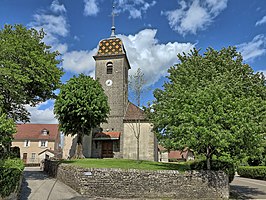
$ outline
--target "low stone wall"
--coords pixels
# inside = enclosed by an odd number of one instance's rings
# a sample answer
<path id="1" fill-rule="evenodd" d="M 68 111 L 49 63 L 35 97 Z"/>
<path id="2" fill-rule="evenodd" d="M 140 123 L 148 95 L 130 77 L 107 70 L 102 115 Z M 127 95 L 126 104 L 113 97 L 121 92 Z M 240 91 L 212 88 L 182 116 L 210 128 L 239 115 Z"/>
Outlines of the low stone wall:
<path id="1" fill-rule="evenodd" d="M 229 199 L 229 192 L 228 177 L 224 172 L 206 171 L 188 171 L 180 175 L 178 171 L 165 170 L 159 171 L 142 170 L 102 169 L 96 169 L 92 168 L 86 169 L 67 164 L 62 164 L 58 165 L 50 161 L 46 161 L 51 163 L 46 165 L 45 171 L 49 172 L 52 175 L 57 175 L 58 179 L 71 187 L 81 194 L 91 197 L 100 197 L 123 198 L 127 199 L 132 198 L 149 198 L 153 199 L 158 198 L 183 199 Z M 58 166 L 56 167 L 50 167 L 52 166 Z"/>

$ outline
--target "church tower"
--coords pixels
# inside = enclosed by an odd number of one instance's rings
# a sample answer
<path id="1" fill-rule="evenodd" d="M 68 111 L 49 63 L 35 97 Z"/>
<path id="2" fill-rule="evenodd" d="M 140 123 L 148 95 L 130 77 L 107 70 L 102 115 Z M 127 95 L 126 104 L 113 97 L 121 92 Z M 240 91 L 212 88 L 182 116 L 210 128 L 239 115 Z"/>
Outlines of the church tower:
<path id="1" fill-rule="evenodd" d="M 121 39 L 116 37 L 115 33 L 114 18 L 115 14 L 112 11 L 113 21 L 111 36 L 109 38 L 101 40 L 98 46 L 98 50 L 94 58 L 96 63 L 95 68 L 95 76 L 99 81 L 104 91 L 108 98 L 108 103 L 110 108 L 110 112 L 106 123 L 101 124 L 101 129 L 95 128 L 90 136 L 84 136 L 83 143 L 83 152 L 85 157 L 100 158 L 114 158 L 135 159 L 138 157 L 142 160 L 157 160 L 157 151 L 158 149 L 156 136 L 152 131 L 152 125 L 146 118 L 144 111 L 130 102 L 128 100 L 128 72 L 130 66 L 124 46 Z M 63 151 L 68 153 L 69 156 L 73 155 L 73 147 L 76 143 L 74 137 L 69 136 L 66 140 Z M 136 126 L 141 133 L 137 141 L 135 128 Z"/>
<path id="2" fill-rule="evenodd" d="M 115 36 L 114 17 L 114 13 L 112 13 L 113 17 L 112 33 L 110 37 L 99 42 L 99 46 L 97 54 L 94 57 L 96 64 L 95 76 L 97 80 L 98 79 L 102 86 L 106 95 L 107 95 L 110 108 L 110 112 L 108 122 L 101 125 L 103 132 L 117 132 L 121 133 L 120 138 L 120 152 L 122 152 L 123 140 L 123 130 L 124 128 L 123 121 L 128 103 L 128 71 L 130 67 L 124 46 L 121 39 L 120 39 Z"/>
<path id="3" fill-rule="evenodd" d="M 99 44 L 99 48 L 97 54 L 94 58 L 96 62 L 96 72 L 95 76 L 100 82 L 105 92 L 108 97 L 108 101 L 110 108 L 110 113 L 108 123 L 103 126 L 104 131 L 116 131 L 123 132 L 123 117 L 124 117 L 128 100 L 128 71 L 130 67 L 123 44 L 121 39 L 115 37 L 115 36 L 107 39 L 101 40 Z"/>

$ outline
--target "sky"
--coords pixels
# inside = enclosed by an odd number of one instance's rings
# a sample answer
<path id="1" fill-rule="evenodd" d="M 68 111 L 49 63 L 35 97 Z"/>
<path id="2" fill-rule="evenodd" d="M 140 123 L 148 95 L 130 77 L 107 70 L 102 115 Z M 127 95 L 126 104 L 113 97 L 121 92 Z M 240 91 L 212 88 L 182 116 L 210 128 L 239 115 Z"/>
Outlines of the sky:
<path id="1" fill-rule="evenodd" d="M 235 46 L 242 55 L 245 63 L 249 64 L 255 72 L 261 71 L 266 75 L 266 0 L 260 0 L 142 0 L 25 0 L 0 0 L 0 29 L 6 24 L 22 24 L 29 28 L 39 29 L 43 28 L 46 34 L 43 42 L 52 46 L 52 50 L 58 50 L 61 54 L 63 61 L 58 67 L 62 67 L 65 73 L 62 79 L 63 84 L 74 75 L 83 73 L 94 77 L 95 63 L 93 57 L 96 53 L 99 41 L 110 37 L 111 33 L 112 20 L 111 13 L 114 4 L 116 36 L 122 39 L 131 67 L 130 74 L 134 74 L 138 68 L 141 68 L 146 80 L 146 90 L 142 99 L 142 104 L 145 105 L 154 99 L 153 94 L 154 89 L 163 87 L 164 82 L 167 81 L 167 70 L 178 62 L 177 54 L 183 52 L 187 53 L 194 48 L 201 49 L 201 54 L 209 47 L 219 50 L 224 47 Z M 26 106 L 31 115 L 31 123 L 58 123 L 54 117 L 53 110 L 54 100 L 49 100 L 34 107 Z"/>

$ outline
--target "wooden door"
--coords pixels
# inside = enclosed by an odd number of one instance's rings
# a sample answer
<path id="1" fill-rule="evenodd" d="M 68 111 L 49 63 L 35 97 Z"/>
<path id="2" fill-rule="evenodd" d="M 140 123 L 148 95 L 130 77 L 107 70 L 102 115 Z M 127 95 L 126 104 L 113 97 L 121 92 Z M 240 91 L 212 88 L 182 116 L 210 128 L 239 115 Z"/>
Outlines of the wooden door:
<path id="1" fill-rule="evenodd" d="M 102 158 L 113 158 L 113 142 L 111 141 L 102 141 Z"/>
<path id="2" fill-rule="evenodd" d="M 23 153 L 23 158 L 22 158 L 24 163 L 27 163 L 27 153 Z"/>

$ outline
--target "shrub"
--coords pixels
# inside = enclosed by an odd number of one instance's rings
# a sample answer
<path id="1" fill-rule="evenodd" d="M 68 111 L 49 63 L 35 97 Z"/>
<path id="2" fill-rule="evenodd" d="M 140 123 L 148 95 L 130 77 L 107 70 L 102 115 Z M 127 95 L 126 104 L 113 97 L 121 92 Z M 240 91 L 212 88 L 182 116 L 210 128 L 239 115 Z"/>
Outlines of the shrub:
<path id="1" fill-rule="evenodd" d="M 243 177 L 257 179 L 266 180 L 266 166 L 242 166 L 238 167 L 237 171 L 240 176 Z"/>
<path id="2" fill-rule="evenodd" d="M 211 170 L 217 171 L 220 170 L 224 171 L 229 177 L 229 183 L 233 181 L 235 173 L 235 171 L 234 164 L 230 162 L 226 161 L 216 160 L 211 160 Z M 190 164 L 190 168 L 193 170 L 207 170 L 207 164 L 206 160 L 199 160 L 195 161 Z"/>
<path id="3" fill-rule="evenodd" d="M 10 152 L 10 158 L 20 158 L 20 148 L 16 146 L 15 147 L 11 147 Z"/>
<path id="4" fill-rule="evenodd" d="M 5 197 L 9 195 L 13 192 L 14 192 L 20 182 L 21 181 L 19 181 L 24 168 L 23 162 L 19 159 L 9 159 L 5 160 L 1 160 L 0 163 L 0 186 L 1 190 L 0 191 L 0 195 L 1 197 Z"/>

